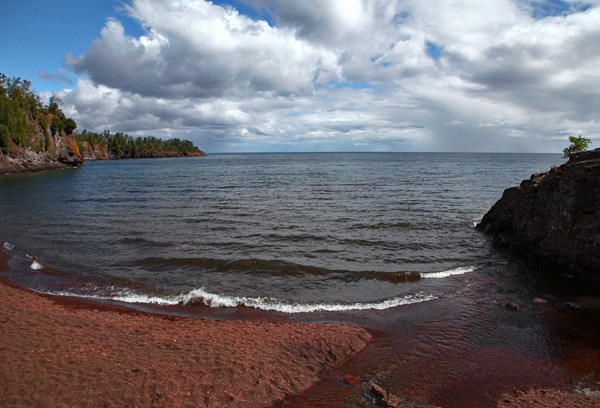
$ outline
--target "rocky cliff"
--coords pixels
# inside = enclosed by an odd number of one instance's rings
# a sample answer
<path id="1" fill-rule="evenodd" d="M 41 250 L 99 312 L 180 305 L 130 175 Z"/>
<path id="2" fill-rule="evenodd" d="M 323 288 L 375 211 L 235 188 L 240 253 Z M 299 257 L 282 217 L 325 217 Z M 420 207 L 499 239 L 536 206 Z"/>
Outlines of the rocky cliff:
<path id="1" fill-rule="evenodd" d="M 205 156 L 204 151 L 188 152 L 168 151 L 145 149 L 141 149 L 129 154 L 125 153 L 120 155 L 114 151 L 109 150 L 106 145 L 92 144 L 82 141 L 80 150 L 84 160 L 107 160 L 133 158 L 155 158 L 178 157 Z"/>
<path id="2" fill-rule="evenodd" d="M 38 120 L 33 118 L 29 111 L 23 110 L 29 130 L 25 144 L 10 143 L 5 153 L 0 149 L 0 174 L 6 174 L 30 171 L 37 171 L 49 169 L 73 167 L 83 163 L 83 158 L 72 133 L 68 135 L 60 132 L 51 133 L 49 128 L 44 129 Z M 52 123 L 53 114 L 46 114 L 43 123 Z"/>
<path id="3" fill-rule="evenodd" d="M 521 254 L 554 266 L 560 270 L 596 280 L 600 280 L 600 149 L 572 154 L 568 162 L 545 173 L 535 174 L 522 182 L 520 186 L 505 190 L 502 197 L 483 218 L 477 228 L 485 233 L 493 236 L 496 243 Z"/>
<path id="4" fill-rule="evenodd" d="M 175 138 L 164 141 L 155 137 L 133 138 L 121 132 L 111 135 L 109 129 L 99 134 L 84 130 L 81 135 L 73 132 L 78 127 L 73 119 L 66 117 L 60 108 L 61 100 L 55 96 L 50 97 L 48 104 L 43 103 L 38 94 L 31 89 L 31 82 L 17 78 L 10 78 L 0 72 L 0 174 L 45 170 L 79 165 L 85 160 L 132 158 L 164 157 L 204 156 L 204 152 L 195 147 L 191 141 Z"/>

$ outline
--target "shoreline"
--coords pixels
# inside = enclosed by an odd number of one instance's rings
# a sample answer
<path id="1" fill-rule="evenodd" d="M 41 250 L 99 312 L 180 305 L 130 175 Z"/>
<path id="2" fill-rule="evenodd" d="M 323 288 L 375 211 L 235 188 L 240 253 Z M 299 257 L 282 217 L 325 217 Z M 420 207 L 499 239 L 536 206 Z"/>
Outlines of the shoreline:
<path id="1" fill-rule="evenodd" d="M 369 360 L 373 345 L 385 339 L 358 326 L 335 323 L 295 323 L 259 320 L 216 320 L 149 313 L 125 306 L 106 304 L 87 299 L 40 294 L 24 287 L 1 275 L 9 269 L 5 263 L 11 257 L 0 248 L 0 358 L 3 362 L 0 372 L 0 405 L 11 407 L 24 406 L 52 407 L 56 406 L 209 407 L 304 407 L 315 396 L 329 393 L 370 395 L 370 383 L 357 360 Z M 489 406 L 498 408 L 542 407 L 589 408 L 600 406 L 600 392 L 582 390 L 565 378 L 564 384 L 525 386 L 494 394 Z M 364 377 L 359 384 L 350 386 L 340 379 L 347 373 Z M 407 407 L 429 407 L 411 399 L 409 395 L 399 394 Z M 580 366 L 570 375 L 582 375 Z"/>
<path id="2" fill-rule="evenodd" d="M 41 172 L 51 170 L 75 169 L 83 165 L 88 161 L 109 161 L 124 160 L 147 159 L 165 159 L 176 158 L 199 157 L 206 157 L 205 153 L 200 154 L 172 152 L 163 152 L 163 155 L 154 155 L 135 157 L 101 158 L 87 158 L 81 162 L 73 163 L 67 163 L 59 160 L 51 159 L 39 161 L 39 160 L 28 161 L 21 159 L 12 158 L 5 156 L 0 156 L 0 176 Z"/>
<path id="3" fill-rule="evenodd" d="M 223 321 L 158 315 L 117 307 L 100 305 L 84 300 L 58 299 L 54 296 L 38 294 L 0 276 L 0 358 L 3 362 L 0 372 L 0 400 L 3 406 L 100 406 L 107 407 L 136 406 L 177 407 L 181 406 L 214 407 L 264 407 L 272 405 L 288 396 L 300 394 L 320 379 L 319 372 L 338 366 L 363 349 L 372 337 L 364 328 L 344 324 Z M 7 254 L 0 250 L 0 273 L 6 270 Z"/>

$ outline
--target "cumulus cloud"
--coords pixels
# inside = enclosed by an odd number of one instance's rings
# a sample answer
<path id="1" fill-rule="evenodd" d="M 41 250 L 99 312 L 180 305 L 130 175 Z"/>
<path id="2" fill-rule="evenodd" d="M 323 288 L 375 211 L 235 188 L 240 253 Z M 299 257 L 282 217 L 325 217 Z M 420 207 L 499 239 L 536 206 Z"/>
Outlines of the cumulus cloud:
<path id="1" fill-rule="evenodd" d="M 95 130 L 109 128 L 136 134 L 189 137 L 208 151 L 307 150 L 412 150 L 560 151 L 569 133 L 598 137 L 600 38 L 600 9 L 597 2 L 490 0 L 411 1 L 407 0 L 244 0 L 261 15 L 269 14 L 271 23 L 204 0 L 133 0 L 124 7 L 146 32 L 140 37 L 129 36 L 120 22 L 111 18 L 84 54 L 67 56 L 68 65 L 81 76 L 75 88 L 63 90 L 60 96 L 80 127 Z"/>
<path id="2" fill-rule="evenodd" d="M 129 12 L 147 28 L 147 34 L 138 38 L 126 35 L 122 23 L 110 19 L 90 48 L 82 55 L 69 57 L 68 62 L 78 72 L 86 72 L 95 82 L 146 96 L 176 98 L 198 97 L 199 98 L 244 95 L 249 92 L 271 92 L 287 96 L 313 92 L 313 80 L 324 81 L 338 77 L 336 57 L 331 51 L 296 38 L 293 31 L 271 27 L 265 21 L 256 21 L 238 13 L 234 8 L 223 8 L 201 0 L 173 1 L 134 0 L 128 7 Z"/>

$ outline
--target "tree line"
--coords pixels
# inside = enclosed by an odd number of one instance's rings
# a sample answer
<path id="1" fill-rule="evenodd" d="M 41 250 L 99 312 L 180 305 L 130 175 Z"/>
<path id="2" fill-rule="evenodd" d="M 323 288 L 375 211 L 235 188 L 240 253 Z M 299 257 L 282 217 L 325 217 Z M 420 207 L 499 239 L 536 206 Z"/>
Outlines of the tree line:
<path id="1" fill-rule="evenodd" d="M 27 147 L 28 146 L 34 148 L 38 151 L 48 150 L 50 143 L 50 137 L 47 120 L 50 112 L 50 106 L 43 103 L 40 98 L 35 92 L 31 90 L 31 82 L 17 78 L 11 78 L 0 72 L 0 150 L 5 154 L 10 151 L 11 143 Z M 29 123 L 27 116 L 28 112 L 32 119 L 36 120 L 44 130 L 43 137 L 38 137 L 30 141 L 29 136 L 30 133 L 36 133 Z"/>
<path id="2" fill-rule="evenodd" d="M 55 95 L 50 97 L 48 104 L 44 103 L 36 92 L 31 89 L 31 82 L 17 77 L 11 78 L 0 72 L 0 151 L 5 154 L 9 152 L 12 144 L 35 149 L 38 153 L 50 149 L 52 135 L 68 135 L 74 132 L 78 125 L 74 120 L 66 117 L 60 108 L 62 101 Z M 90 132 L 85 130 L 81 133 L 73 133 L 81 152 L 81 142 L 87 142 L 93 145 L 106 146 L 116 157 L 133 157 L 137 152 L 144 150 L 185 153 L 202 153 L 191 141 L 176 138 L 164 140 L 152 136 L 148 137 L 132 137 L 121 132 L 113 134 L 108 130 L 98 133 Z M 37 123 L 42 130 L 41 136 L 35 125 Z"/>
<path id="3" fill-rule="evenodd" d="M 188 153 L 200 153 L 201 151 L 190 140 L 183 140 L 176 138 L 165 140 L 153 136 L 145 137 L 132 137 L 121 132 L 111 133 L 109 129 L 99 133 L 90 132 L 85 130 L 81 133 L 76 133 L 75 137 L 78 142 L 87 142 L 91 145 L 105 146 L 114 154 L 118 157 L 132 157 L 142 150 Z"/>

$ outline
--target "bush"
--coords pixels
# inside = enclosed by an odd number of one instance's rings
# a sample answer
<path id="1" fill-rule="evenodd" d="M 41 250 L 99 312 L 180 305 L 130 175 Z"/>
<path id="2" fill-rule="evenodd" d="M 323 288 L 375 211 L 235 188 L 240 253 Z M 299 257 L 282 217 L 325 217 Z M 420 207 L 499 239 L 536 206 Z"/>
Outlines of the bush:
<path id="1" fill-rule="evenodd" d="M 592 143 L 591 139 L 583 137 L 582 134 L 578 136 L 569 136 L 569 140 L 571 143 L 571 145 L 564 149 L 563 148 L 564 157 L 567 158 L 571 156 L 574 153 L 587 149 L 590 143 Z"/>

